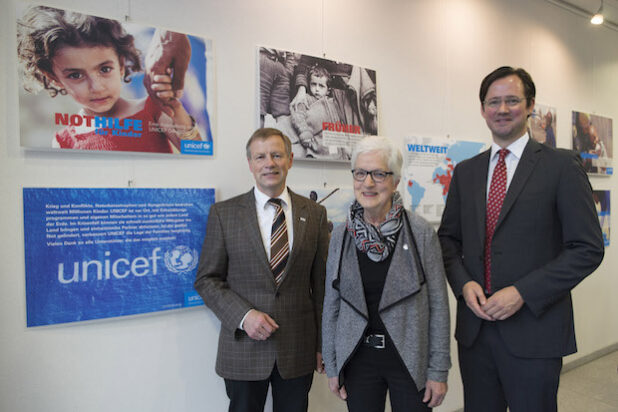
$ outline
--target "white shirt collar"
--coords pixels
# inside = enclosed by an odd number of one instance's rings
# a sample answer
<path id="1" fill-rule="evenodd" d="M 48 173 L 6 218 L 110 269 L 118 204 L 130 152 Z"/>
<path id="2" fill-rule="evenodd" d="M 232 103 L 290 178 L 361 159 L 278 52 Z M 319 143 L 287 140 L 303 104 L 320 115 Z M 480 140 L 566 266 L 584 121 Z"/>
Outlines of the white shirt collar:
<path id="1" fill-rule="evenodd" d="M 264 210 L 268 201 L 271 197 L 265 194 L 259 190 L 256 185 L 254 188 L 254 194 L 256 202 L 256 206 L 261 210 Z M 291 204 L 291 199 L 287 187 L 285 187 L 283 192 L 277 197 L 282 200 L 284 211 L 287 206 Z"/>
<path id="2" fill-rule="evenodd" d="M 508 146 L 506 147 L 512 155 L 520 159 L 527 144 L 530 138 L 528 132 L 526 133 Z M 498 151 L 502 149 L 500 146 L 493 142 L 491 146 L 491 154 L 490 158 L 493 159 L 496 155 Z"/>

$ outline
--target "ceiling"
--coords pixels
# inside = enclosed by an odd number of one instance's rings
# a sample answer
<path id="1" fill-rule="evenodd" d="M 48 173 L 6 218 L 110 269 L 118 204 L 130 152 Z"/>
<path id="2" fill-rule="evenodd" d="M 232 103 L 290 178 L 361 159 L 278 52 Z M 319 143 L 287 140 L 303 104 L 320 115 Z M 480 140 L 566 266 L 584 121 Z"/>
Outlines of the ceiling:
<path id="1" fill-rule="evenodd" d="M 595 14 L 601 5 L 601 0 L 546 0 L 550 3 L 568 10 L 583 17 L 587 17 L 588 18 Z M 618 0 L 603 0 L 603 13 L 605 21 L 604 25 L 617 31 L 618 31 Z"/>

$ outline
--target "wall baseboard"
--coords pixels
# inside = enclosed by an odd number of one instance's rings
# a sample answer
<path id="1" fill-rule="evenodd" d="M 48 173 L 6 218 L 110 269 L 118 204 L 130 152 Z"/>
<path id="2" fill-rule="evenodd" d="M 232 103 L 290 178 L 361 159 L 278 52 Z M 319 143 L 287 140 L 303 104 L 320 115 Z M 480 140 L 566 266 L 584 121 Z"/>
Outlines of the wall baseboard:
<path id="1" fill-rule="evenodd" d="M 565 373 L 573 369 L 588 363 L 611 353 L 618 351 L 618 342 L 617 342 L 606 347 L 600 349 L 582 357 L 564 364 L 561 373 Z"/>

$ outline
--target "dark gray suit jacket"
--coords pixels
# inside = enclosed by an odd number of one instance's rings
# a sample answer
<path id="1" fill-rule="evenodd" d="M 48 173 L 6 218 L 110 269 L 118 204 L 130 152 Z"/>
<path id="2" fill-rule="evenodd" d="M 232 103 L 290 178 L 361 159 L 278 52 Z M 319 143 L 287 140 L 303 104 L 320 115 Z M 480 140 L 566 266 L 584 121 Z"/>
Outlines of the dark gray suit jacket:
<path id="1" fill-rule="evenodd" d="M 221 321 L 216 371 L 223 378 L 237 380 L 263 380 L 270 375 L 276 360 L 281 377 L 288 379 L 312 373 L 316 365 L 316 354 L 321 348 L 320 336 L 326 260 L 328 245 L 328 231 L 326 209 L 313 201 L 289 191 L 292 204 L 293 222 L 293 246 L 281 283 L 276 286 L 259 230 L 254 194 L 252 190 L 247 193 L 215 204 L 210 209 L 205 239 L 194 286 L 206 304 Z M 253 308 L 269 314 L 279 325 L 279 329 L 266 341 L 255 341 L 238 327 L 244 315 Z"/>
<path id="2" fill-rule="evenodd" d="M 602 234 L 592 197 L 591 187 L 578 155 L 568 150 L 549 148 L 530 139 L 524 151 L 507 192 L 492 242 L 492 284 L 495 291 L 511 285 L 516 287 L 525 301 L 524 306 L 510 318 L 498 322 L 499 330 L 510 352 L 516 356 L 532 358 L 560 357 L 576 352 L 571 295 L 569 291 L 599 266 L 604 254 Z M 472 280 L 484 285 L 484 245 L 487 178 L 490 152 L 487 151 L 457 165 L 454 172 L 440 228 L 438 232 L 442 246 L 447 278 L 458 301 L 456 331 L 456 340 L 467 347 L 473 344 L 482 322 L 466 305 L 462 295 L 463 284 Z"/>

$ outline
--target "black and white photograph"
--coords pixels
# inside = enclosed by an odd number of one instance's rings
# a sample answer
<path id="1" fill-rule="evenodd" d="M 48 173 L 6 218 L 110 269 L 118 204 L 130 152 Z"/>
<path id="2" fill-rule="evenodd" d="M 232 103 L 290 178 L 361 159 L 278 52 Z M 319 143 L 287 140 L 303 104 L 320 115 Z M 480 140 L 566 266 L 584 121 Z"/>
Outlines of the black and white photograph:
<path id="1" fill-rule="evenodd" d="M 378 134 L 378 119 L 375 71 L 358 66 L 290 51 L 259 47 L 258 52 L 259 78 L 259 127 L 273 127 L 279 129 L 290 138 L 295 159 L 345 162 L 349 161 L 353 145 L 364 136 Z"/>

